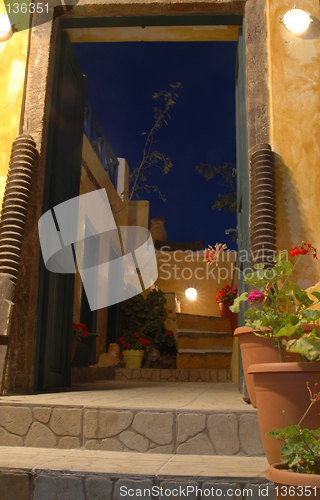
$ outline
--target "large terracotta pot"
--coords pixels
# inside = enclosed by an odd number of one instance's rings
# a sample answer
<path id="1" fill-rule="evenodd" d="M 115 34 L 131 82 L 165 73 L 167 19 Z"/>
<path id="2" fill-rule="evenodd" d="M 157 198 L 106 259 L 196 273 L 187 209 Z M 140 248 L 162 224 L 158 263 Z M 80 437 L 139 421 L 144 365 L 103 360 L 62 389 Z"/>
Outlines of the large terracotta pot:
<path id="1" fill-rule="evenodd" d="M 232 305 L 232 302 L 228 300 L 226 300 L 218 302 L 219 312 L 221 317 L 224 318 L 229 318 L 231 310 L 230 312 L 229 306 Z"/>
<path id="2" fill-rule="evenodd" d="M 294 423 L 298 424 L 310 404 L 310 395 L 306 385 L 308 381 L 311 389 L 314 390 L 314 384 L 320 382 L 320 362 L 310 363 L 304 363 L 293 362 L 289 363 L 268 363 L 251 365 L 248 370 L 249 375 L 253 373 L 256 398 L 258 419 L 262 442 L 267 459 L 270 465 L 281 462 L 280 451 L 284 443 L 268 436 L 267 433 L 275 428 L 280 429 L 290 426 L 290 422 L 282 411 L 285 411 Z M 314 405 L 302 422 L 302 427 L 314 430 L 320 428 L 320 402 Z"/>
<path id="3" fill-rule="evenodd" d="M 320 475 L 302 474 L 289 471 L 279 464 L 269 466 L 266 472 L 266 478 L 274 483 L 276 498 L 278 500 L 283 500 L 287 499 L 294 500 L 300 500 L 305 498 L 316 499 L 320 499 Z"/>
<path id="4" fill-rule="evenodd" d="M 256 408 L 256 399 L 253 379 L 253 375 L 248 373 L 248 369 L 250 365 L 258 363 L 264 363 L 279 362 L 279 351 L 278 347 L 274 347 L 275 340 L 271 338 L 263 338 L 255 335 L 253 329 L 248 327 L 240 327 L 235 330 L 234 336 L 238 337 L 241 350 L 241 352 L 244 376 L 247 388 L 252 406 Z"/>
<path id="5" fill-rule="evenodd" d="M 245 326 L 236 329 L 233 335 L 238 337 L 241 351 L 244 376 L 247 388 L 252 406 L 256 407 L 256 400 L 253 379 L 253 375 L 247 373 L 249 366 L 253 364 L 264 363 L 274 363 L 280 361 L 279 347 L 274 347 L 276 340 L 275 338 L 266 338 L 255 335 L 253 329 Z M 283 352 L 287 362 L 293 362 L 299 360 L 299 355 L 292 353 L 287 353 L 284 347 Z M 303 324 L 304 331 L 311 331 L 313 328 L 313 324 Z M 261 328 L 262 331 L 271 331 L 267 328 Z"/>

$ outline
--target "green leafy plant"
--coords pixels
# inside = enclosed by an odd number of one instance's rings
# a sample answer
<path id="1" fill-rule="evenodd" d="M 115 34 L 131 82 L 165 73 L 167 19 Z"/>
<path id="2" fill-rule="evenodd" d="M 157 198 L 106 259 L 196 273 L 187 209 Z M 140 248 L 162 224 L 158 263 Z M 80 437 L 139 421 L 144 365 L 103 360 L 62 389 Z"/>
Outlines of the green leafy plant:
<path id="1" fill-rule="evenodd" d="M 316 300 L 312 300 L 306 291 L 300 289 L 298 285 L 289 279 L 302 256 L 310 253 L 317 259 L 316 249 L 309 243 L 302 243 L 300 247 L 294 247 L 291 252 L 292 257 L 299 256 L 294 266 L 289 260 L 284 260 L 285 252 L 274 258 L 275 265 L 270 269 L 265 269 L 264 264 L 257 264 L 253 267 L 257 270 L 244 276 L 244 282 L 254 288 L 250 293 L 245 292 L 235 299 L 234 303 L 229 309 L 234 312 L 239 312 L 241 302 L 245 301 L 254 307 L 249 309 L 245 312 L 246 326 L 252 327 L 256 335 L 264 337 L 274 337 L 279 348 L 280 360 L 285 361 L 281 346 L 284 345 L 289 353 L 298 353 L 301 361 L 320 361 L 320 342 L 319 331 L 316 327 L 316 321 L 320 319 L 320 310 L 309 309 L 320 302 L 320 292 L 311 292 Z M 303 324 L 313 322 L 313 330 L 308 333 L 304 332 Z M 279 337 L 285 337 L 287 339 L 279 341 Z M 268 331 L 262 331 L 262 328 L 268 328 Z"/>
<path id="2" fill-rule="evenodd" d="M 225 213 L 237 211 L 237 199 L 236 176 L 236 165 L 228 162 L 221 166 L 216 167 L 210 164 L 200 163 L 196 166 L 196 171 L 204 176 L 207 181 L 215 177 L 224 185 L 224 192 L 219 194 L 218 198 L 212 206 L 212 209 L 221 211 L 222 209 Z"/>
<path id="3" fill-rule="evenodd" d="M 294 472 L 313 474 L 320 474 L 320 428 L 316 430 L 302 429 L 301 424 L 313 405 L 320 400 L 320 392 L 315 393 L 317 383 L 315 387 L 313 394 L 308 384 L 307 384 L 310 395 L 310 405 L 298 424 L 296 426 L 284 410 L 284 413 L 292 425 L 282 429 L 275 429 L 267 434 L 269 436 L 278 440 L 282 441 L 284 445 L 281 450 L 282 461 L 288 468 Z"/>
<path id="4" fill-rule="evenodd" d="M 161 355 L 163 354 L 170 353 L 175 353 L 176 351 L 176 343 L 175 339 L 174 334 L 171 330 L 168 330 L 163 327 L 160 333 L 159 333 L 154 337 L 153 342 L 153 346 L 158 349 Z"/>
<path id="5" fill-rule="evenodd" d="M 166 318 L 166 310 L 165 308 L 166 300 L 162 291 L 158 289 L 152 289 L 145 298 L 140 294 L 130 298 L 121 304 L 121 309 L 123 312 L 123 322 L 122 335 L 124 335 L 126 339 L 130 339 L 136 333 L 145 338 L 151 341 L 155 345 L 157 337 L 161 334 L 165 318 Z"/>

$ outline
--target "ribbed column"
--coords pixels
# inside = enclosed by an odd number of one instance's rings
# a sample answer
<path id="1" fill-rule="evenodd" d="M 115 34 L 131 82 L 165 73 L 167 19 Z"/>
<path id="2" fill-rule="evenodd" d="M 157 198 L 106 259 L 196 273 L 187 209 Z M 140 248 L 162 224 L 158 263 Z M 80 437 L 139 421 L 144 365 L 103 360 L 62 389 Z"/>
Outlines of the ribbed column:
<path id="1" fill-rule="evenodd" d="M 26 217 L 30 191 L 32 173 L 38 154 L 36 149 L 36 145 L 32 137 L 27 135 L 20 135 L 13 143 L 7 180 L 2 208 L 0 223 L 0 273 L 4 273 L 11 276 L 11 280 L 15 283 L 17 278 L 20 260 L 21 246 Z"/>
<path id="2" fill-rule="evenodd" d="M 250 248 L 251 251 L 250 262 L 251 267 L 257 263 L 263 263 L 267 269 L 274 266 L 272 259 L 276 253 L 276 198 L 275 175 L 275 164 L 274 155 L 269 144 L 260 144 L 251 150 L 250 165 Z"/>

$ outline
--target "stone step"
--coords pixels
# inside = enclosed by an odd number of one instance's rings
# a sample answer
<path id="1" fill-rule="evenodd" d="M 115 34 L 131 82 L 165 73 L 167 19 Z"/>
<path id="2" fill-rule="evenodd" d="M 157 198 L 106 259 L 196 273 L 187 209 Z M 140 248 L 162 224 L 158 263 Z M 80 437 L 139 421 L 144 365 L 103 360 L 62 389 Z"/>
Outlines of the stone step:
<path id="1" fill-rule="evenodd" d="M 79 385 L 70 392 L 19 396 L 0 396 L 0 446 L 9 446 L 108 451 L 144 453 L 150 456 L 156 453 L 186 455 L 226 455 L 255 457 L 264 455 L 258 425 L 256 410 L 249 405 L 244 404 L 236 385 L 232 383 L 173 383 L 129 381 L 105 381 L 98 384 L 87 384 L 87 391 Z"/>
<path id="2" fill-rule="evenodd" d="M 228 349 L 232 350 L 233 342 L 233 337 L 231 332 L 212 332 L 193 330 L 178 329 L 177 333 L 178 337 L 178 350 L 183 349 L 191 349 L 195 350 L 200 349 L 211 349 L 213 348 Z"/>
<path id="3" fill-rule="evenodd" d="M 177 356 L 177 369 L 184 369 L 189 368 L 201 370 L 226 370 L 230 371 L 232 353 L 232 349 L 215 348 L 217 349 L 179 349 Z"/>
<path id="4" fill-rule="evenodd" d="M 191 330 L 207 332 L 220 332 L 231 333 L 230 322 L 229 318 L 193 315 L 182 313 L 177 313 L 177 326 L 178 330 Z"/>
<path id="5" fill-rule="evenodd" d="M 0 488 L 2 500 L 122 500 L 126 498 L 152 500 L 161 500 L 187 497 L 191 500 L 203 498 L 213 499 L 219 497 L 238 498 L 244 500 L 254 500 L 262 497 L 275 500 L 273 484 L 265 479 L 265 472 L 268 466 L 266 458 L 201 456 L 185 456 L 161 454 L 143 455 L 102 451 L 56 450 L 49 450 L 38 448 L 22 448 L 0 447 Z"/>
<path id="6" fill-rule="evenodd" d="M 231 382 L 231 370 L 229 369 L 175 369 L 166 369 L 144 368 L 139 369 L 121 368 L 114 368 L 114 380 L 134 380 L 160 382 L 227 382 Z"/>

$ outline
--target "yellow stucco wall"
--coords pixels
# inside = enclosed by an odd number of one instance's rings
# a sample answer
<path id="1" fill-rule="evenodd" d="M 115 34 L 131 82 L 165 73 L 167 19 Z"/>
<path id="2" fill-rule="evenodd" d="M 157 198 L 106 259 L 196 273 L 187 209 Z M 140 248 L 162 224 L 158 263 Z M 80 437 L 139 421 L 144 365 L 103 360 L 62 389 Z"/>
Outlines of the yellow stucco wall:
<path id="1" fill-rule="evenodd" d="M 19 134 L 22 103 L 23 103 L 27 53 L 28 44 L 29 30 L 25 29 L 27 20 L 26 15 L 21 13 L 10 17 L 20 31 L 13 34 L 11 38 L 4 42 L 0 42 L 0 104 L 0 212 L 2 204 L 12 144 L 15 139 Z M 6 12 L 5 5 L 2 0 L 0 0 L 0 13 Z"/>
<path id="2" fill-rule="evenodd" d="M 164 292 L 174 292 L 181 305 L 181 312 L 184 313 L 205 316 L 220 316 L 219 312 L 218 305 L 215 299 L 215 294 L 217 287 L 221 289 L 227 285 L 231 285 L 233 276 L 235 283 L 237 280 L 237 272 L 233 272 L 236 266 L 236 252 L 226 252 L 224 255 L 225 261 L 220 261 L 218 266 L 212 265 L 209 267 L 202 252 L 179 252 L 157 251 L 157 259 L 159 276 L 155 284 Z M 190 287 L 197 289 L 197 298 L 193 301 L 187 299 L 185 295 L 185 290 Z"/>
<path id="3" fill-rule="evenodd" d="M 320 148 L 319 144 L 320 130 L 320 21 L 319 0 L 300 0 L 298 7 L 310 13 L 315 19 L 308 34 L 298 36 L 289 32 L 279 20 L 294 4 L 288 0 L 267 0 L 267 19 L 270 36 L 269 44 L 270 110 L 271 121 L 270 125 L 271 145 L 277 155 L 276 164 L 277 206 L 277 241 L 279 250 L 288 250 L 303 241 L 312 243 L 320 251 Z M 300 284 L 305 288 L 320 281 L 320 262 L 308 256 L 300 261 L 298 269 Z"/>

